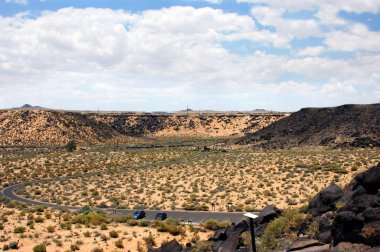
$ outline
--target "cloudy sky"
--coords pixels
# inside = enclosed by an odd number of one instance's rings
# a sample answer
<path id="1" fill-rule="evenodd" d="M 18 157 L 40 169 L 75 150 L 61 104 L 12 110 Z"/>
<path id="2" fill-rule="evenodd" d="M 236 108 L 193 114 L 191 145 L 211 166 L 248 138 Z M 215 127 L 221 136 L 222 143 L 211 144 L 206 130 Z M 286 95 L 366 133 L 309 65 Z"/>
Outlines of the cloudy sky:
<path id="1" fill-rule="evenodd" d="M 295 111 L 302 107 L 331 106 L 352 103 L 380 103 L 380 0 L 161 0 L 0 0 L 0 108 L 16 107 L 26 103 L 53 108 L 70 109 L 155 111 L 161 110 L 172 111 L 183 109 L 188 105 L 191 109 L 248 110 L 259 108 L 282 111 Z"/>

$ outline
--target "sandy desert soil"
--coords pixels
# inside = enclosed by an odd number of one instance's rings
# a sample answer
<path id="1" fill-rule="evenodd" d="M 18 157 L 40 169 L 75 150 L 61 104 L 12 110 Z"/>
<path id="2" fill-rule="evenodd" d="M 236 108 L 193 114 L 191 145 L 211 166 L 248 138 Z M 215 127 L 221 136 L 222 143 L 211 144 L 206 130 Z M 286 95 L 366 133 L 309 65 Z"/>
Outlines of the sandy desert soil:
<path id="1" fill-rule="evenodd" d="M 21 209 L 5 207 L 2 205 L 0 211 L 1 222 L 0 227 L 0 247 L 3 248 L 13 242 L 18 242 L 19 251 L 32 251 L 35 246 L 39 244 L 46 244 L 47 251 L 121 251 L 146 251 L 149 246 L 159 246 L 164 243 L 174 239 L 184 245 L 188 242 L 196 242 L 207 239 L 212 233 L 203 227 L 185 226 L 178 225 L 180 233 L 173 235 L 168 232 L 159 232 L 157 227 L 153 224 L 142 221 L 138 221 L 130 220 L 125 223 L 114 222 L 110 221 L 110 215 L 106 221 L 86 223 L 76 223 L 75 218 L 80 214 L 71 212 L 62 212 L 58 210 L 45 209 L 40 207 L 21 207 Z"/>
<path id="2" fill-rule="evenodd" d="M 47 202 L 79 206 L 89 205 L 110 207 L 120 201 L 120 207 L 129 208 L 208 210 L 212 210 L 211 205 L 215 204 L 217 211 L 227 211 L 227 203 L 232 202 L 235 211 L 248 211 L 262 208 L 270 203 L 282 208 L 290 206 L 301 206 L 317 192 L 331 183 L 346 184 L 355 174 L 380 161 L 380 149 L 320 150 L 290 150 L 268 151 L 245 148 L 208 150 L 204 151 L 189 147 L 159 149 L 87 151 L 76 153 L 57 153 L 10 160 L 1 163 L 1 170 L 12 174 L 3 177 L 3 184 L 9 181 L 27 180 L 28 175 L 32 177 L 74 175 L 74 177 L 66 180 L 33 183 L 16 192 L 25 197 Z M 102 171 L 94 176 L 80 177 L 81 172 Z"/>

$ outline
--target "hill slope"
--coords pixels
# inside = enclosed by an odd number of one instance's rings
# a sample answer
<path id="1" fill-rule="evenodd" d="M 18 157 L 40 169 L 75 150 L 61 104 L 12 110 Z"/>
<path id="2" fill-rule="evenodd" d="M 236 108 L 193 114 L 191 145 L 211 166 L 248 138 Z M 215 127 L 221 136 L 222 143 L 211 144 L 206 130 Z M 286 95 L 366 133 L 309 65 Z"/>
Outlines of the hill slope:
<path id="1" fill-rule="evenodd" d="M 163 136 L 167 137 L 176 136 L 188 136 L 205 137 L 228 136 L 235 135 L 240 136 L 247 132 L 254 132 L 286 116 L 286 114 L 194 114 L 187 115 L 181 114 L 169 114 L 163 115 L 145 114 L 123 113 L 90 113 L 86 114 L 74 112 L 47 110 L 26 109 L 22 110 L 16 109 L 14 110 L 4 110 L 0 111 L 0 146 L 62 146 L 72 139 L 83 145 L 115 143 L 116 140 L 118 143 L 134 141 L 135 137 L 147 136 L 152 137 Z"/>
<path id="2" fill-rule="evenodd" d="M 52 145 L 50 146 L 62 145 L 73 139 L 82 144 L 94 144 L 103 143 L 110 141 L 114 138 L 124 138 L 119 133 L 107 125 L 93 120 L 84 115 L 78 113 L 54 111 L 28 110 L 7 110 L 5 111 L 0 111 L 0 146 L 29 146 Z"/>
<path id="3" fill-rule="evenodd" d="M 180 114 L 155 115 L 149 114 L 144 114 L 140 115 L 136 114 L 94 114 L 89 116 L 94 120 L 105 123 L 124 135 L 133 136 L 210 136 L 214 137 L 221 136 L 230 136 L 234 135 L 241 136 L 246 133 L 255 132 L 286 116 L 285 114 L 195 114 L 188 114 L 190 115 Z"/>
<path id="4" fill-rule="evenodd" d="M 368 105 L 346 105 L 328 108 L 305 108 L 283 119 L 278 121 L 259 131 L 248 135 L 242 138 L 237 142 L 240 144 L 254 144 L 262 147 L 273 148 L 285 148 L 303 146 L 317 146 L 346 147 L 350 146 L 357 147 L 380 146 L 380 104 L 372 104 Z"/>

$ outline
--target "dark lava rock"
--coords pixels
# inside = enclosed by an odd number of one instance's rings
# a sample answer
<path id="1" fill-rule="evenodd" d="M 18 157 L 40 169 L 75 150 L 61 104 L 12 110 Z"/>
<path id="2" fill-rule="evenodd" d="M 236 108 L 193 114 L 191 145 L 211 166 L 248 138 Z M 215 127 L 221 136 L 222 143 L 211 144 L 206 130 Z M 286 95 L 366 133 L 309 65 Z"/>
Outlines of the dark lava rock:
<path id="1" fill-rule="evenodd" d="M 345 212 L 341 212 L 336 215 L 331 231 L 334 241 L 333 240 L 334 245 L 345 241 L 355 243 L 366 243 L 365 239 L 360 234 L 361 230 L 364 225 L 363 221 L 365 220 L 361 217 L 352 212 L 346 211 Z"/>
<path id="2" fill-rule="evenodd" d="M 272 220 L 280 216 L 282 212 L 281 210 L 272 205 L 268 205 L 261 211 L 259 216 L 257 219 L 256 223 L 260 225 L 261 224 L 269 223 Z"/>
<path id="3" fill-rule="evenodd" d="M 242 243 L 240 238 L 240 234 L 239 231 L 228 236 L 227 240 L 223 242 L 221 246 L 218 248 L 218 252 L 229 252 L 236 251 L 239 246 Z"/>
<path id="4" fill-rule="evenodd" d="M 221 241 L 219 240 L 223 241 L 227 239 L 227 237 L 226 230 L 217 230 L 212 237 L 209 238 L 209 241 Z"/>
<path id="5" fill-rule="evenodd" d="M 376 166 L 372 167 L 364 172 L 363 172 L 359 174 L 355 177 L 355 181 L 360 185 L 364 187 L 369 194 L 377 194 L 380 188 L 380 163 Z"/>
<path id="6" fill-rule="evenodd" d="M 255 232 L 257 236 L 261 236 L 264 233 L 265 229 L 269 223 L 271 221 L 276 218 L 277 218 L 282 214 L 282 210 L 281 210 L 276 207 L 272 205 L 268 205 L 261 211 L 259 217 L 254 221 L 255 231 Z"/>
<path id="7" fill-rule="evenodd" d="M 155 249 L 151 248 L 147 251 L 150 252 L 179 252 L 183 251 L 182 245 L 180 244 L 179 244 L 175 239 L 171 241 L 162 245 L 160 246 L 162 247 Z"/>
<path id="8" fill-rule="evenodd" d="M 313 239 L 309 239 L 299 238 L 290 244 L 287 251 L 296 251 L 310 247 L 324 245 L 318 241 Z"/>
<path id="9" fill-rule="evenodd" d="M 339 199 L 340 200 L 343 197 L 344 193 L 342 189 L 338 186 L 334 184 L 324 189 L 315 196 L 312 200 L 309 205 L 309 212 L 310 212 L 314 215 L 318 215 L 335 209 L 335 205 Z"/>
<path id="10" fill-rule="evenodd" d="M 347 242 L 341 242 L 336 246 L 330 249 L 331 252 L 348 252 L 346 251 L 353 252 L 378 252 L 380 251 L 380 247 L 376 248 L 377 247 L 373 248 L 367 245 L 363 244 L 355 244 Z"/>

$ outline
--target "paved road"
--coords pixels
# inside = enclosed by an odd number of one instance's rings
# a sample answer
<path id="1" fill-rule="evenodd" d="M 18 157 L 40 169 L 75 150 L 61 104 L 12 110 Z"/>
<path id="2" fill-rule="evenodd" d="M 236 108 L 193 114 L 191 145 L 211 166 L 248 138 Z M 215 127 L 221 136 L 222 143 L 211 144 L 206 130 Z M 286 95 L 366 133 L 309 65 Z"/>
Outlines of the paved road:
<path id="1" fill-rule="evenodd" d="M 237 223 L 245 218 L 241 212 L 219 212 L 197 211 L 165 211 L 168 215 L 168 217 L 172 217 L 181 220 L 185 222 L 200 223 L 206 220 L 210 219 L 214 219 L 220 221 L 229 221 Z M 16 184 L 3 189 L 2 194 L 8 198 L 14 200 L 24 203 L 28 204 L 45 206 L 52 208 L 59 208 L 69 210 L 79 210 L 81 207 L 59 205 L 50 203 L 36 201 L 29 199 L 23 198 L 15 194 L 14 190 L 23 185 L 23 183 L 19 184 Z M 158 211 L 156 210 L 146 210 L 146 219 L 150 220 L 154 219 L 155 216 Z M 116 209 L 116 214 L 132 214 L 137 210 Z M 95 208 L 95 210 L 100 210 L 112 212 L 112 209 L 103 209 Z"/>

